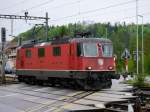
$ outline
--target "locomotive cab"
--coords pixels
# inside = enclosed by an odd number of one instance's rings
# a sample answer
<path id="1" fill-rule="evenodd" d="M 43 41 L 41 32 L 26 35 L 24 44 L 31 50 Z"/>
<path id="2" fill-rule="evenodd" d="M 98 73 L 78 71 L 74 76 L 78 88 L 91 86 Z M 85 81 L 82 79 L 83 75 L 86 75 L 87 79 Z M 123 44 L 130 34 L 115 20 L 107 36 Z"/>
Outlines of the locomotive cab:
<path id="1" fill-rule="evenodd" d="M 88 41 L 90 42 L 83 42 L 77 43 L 77 62 L 80 63 L 78 67 L 78 69 L 86 70 L 99 71 L 113 71 L 111 72 L 115 71 L 115 61 L 113 57 L 113 48 L 111 43 L 104 43 L 96 42 L 92 42 Z"/>
<path id="2" fill-rule="evenodd" d="M 116 69 L 115 62 L 113 55 L 113 47 L 111 41 L 107 39 L 88 38 L 86 39 L 80 39 L 77 41 L 76 42 L 76 58 L 77 59 L 73 60 L 75 64 L 74 65 L 74 69 L 78 71 L 76 74 L 80 80 L 78 80 L 78 82 L 80 85 L 86 85 L 84 88 L 90 88 L 94 87 L 96 90 L 96 88 L 100 88 L 111 87 L 112 81 L 111 83 L 111 79 L 117 79 L 118 77 L 115 73 Z M 87 86 L 84 82 L 89 83 L 89 85 L 87 84 Z"/>

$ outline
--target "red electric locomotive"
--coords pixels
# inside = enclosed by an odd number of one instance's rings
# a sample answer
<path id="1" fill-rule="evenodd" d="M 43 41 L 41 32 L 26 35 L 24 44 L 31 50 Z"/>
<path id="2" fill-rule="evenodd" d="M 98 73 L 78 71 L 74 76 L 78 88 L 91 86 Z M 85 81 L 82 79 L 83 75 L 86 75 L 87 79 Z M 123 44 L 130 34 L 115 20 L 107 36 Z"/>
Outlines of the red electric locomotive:
<path id="1" fill-rule="evenodd" d="M 117 75 L 115 74 L 116 68 L 115 60 L 113 56 L 113 48 L 112 43 L 109 39 L 99 38 L 58 38 L 48 42 L 35 43 L 25 44 L 19 47 L 17 51 L 16 68 L 16 73 L 18 77 L 18 80 L 23 82 L 30 83 L 39 83 L 41 84 L 46 82 L 54 86 L 55 85 L 71 86 L 79 88 L 96 90 L 98 89 L 111 87 L 112 81 L 111 83 L 111 79 L 117 78 Z"/>

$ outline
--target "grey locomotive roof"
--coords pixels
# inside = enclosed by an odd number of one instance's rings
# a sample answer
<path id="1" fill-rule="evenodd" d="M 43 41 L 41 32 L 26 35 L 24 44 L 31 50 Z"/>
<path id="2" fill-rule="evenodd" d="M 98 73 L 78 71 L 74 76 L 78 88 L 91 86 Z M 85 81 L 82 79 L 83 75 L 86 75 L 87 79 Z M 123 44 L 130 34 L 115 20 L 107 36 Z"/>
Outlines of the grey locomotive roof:
<path id="1" fill-rule="evenodd" d="M 48 45 L 55 45 L 68 43 L 77 42 L 94 42 L 107 43 L 111 43 L 111 40 L 104 38 L 60 38 L 62 39 L 58 39 L 47 42 L 33 43 L 35 42 L 32 43 L 24 44 L 20 47 L 22 48 L 26 48 L 37 47 Z"/>
<path id="2" fill-rule="evenodd" d="M 111 40 L 104 38 L 75 38 L 71 39 L 71 42 L 75 42 L 73 41 L 78 42 L 82 42 L 86 41 L 91 42 L 89 41 L 94 42 L 98 42 L 107 43 L 111 43 Z"/>

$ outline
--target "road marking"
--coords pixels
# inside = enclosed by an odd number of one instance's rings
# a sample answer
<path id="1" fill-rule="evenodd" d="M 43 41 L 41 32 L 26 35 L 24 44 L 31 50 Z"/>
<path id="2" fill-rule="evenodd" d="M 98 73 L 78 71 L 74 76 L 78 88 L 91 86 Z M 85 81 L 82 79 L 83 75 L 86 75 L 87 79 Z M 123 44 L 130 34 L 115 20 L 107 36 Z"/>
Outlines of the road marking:
<path id="1" fill-rule="evenodd" d="M 12 96 L 18 95 L 18 93 L 14 93 L 16 94 L 11 94 L 3 96 L 0 96 L 0 98 Z"/>
<path id="2" fill-rule="evenodd" d="M 48 87 L 46 87 L 42 88 L 33 90 L 34 91 L 40 91 L 47 88 Z"/>

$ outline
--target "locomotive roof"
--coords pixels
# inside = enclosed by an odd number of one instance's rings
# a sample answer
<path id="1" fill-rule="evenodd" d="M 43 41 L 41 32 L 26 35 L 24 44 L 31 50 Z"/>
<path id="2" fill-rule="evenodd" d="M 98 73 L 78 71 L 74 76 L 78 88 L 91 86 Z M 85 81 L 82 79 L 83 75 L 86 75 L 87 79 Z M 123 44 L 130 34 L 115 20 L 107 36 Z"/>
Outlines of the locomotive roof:
<path id="1" fill-rule="evenodd" d="M 24 44 L 21 46 L 19 47 L 24 48 L 28 48 L 41 46 L 50 45 L 63 44 L 67 43 L 80 42 L 94 42 L 107 43 L 111 43 L 111 40 L 104 38 L 61 38 L 63 39 L 58 39 L 47 42 L 36 43 L 32 43 Z"/>
<path id="2" fill-rule="evenodd" d="M 107 43 L 111 43 L 111 40 L 104 38 L 74 38 L 70 41 L 73 42 L 94 42 Z"/>

